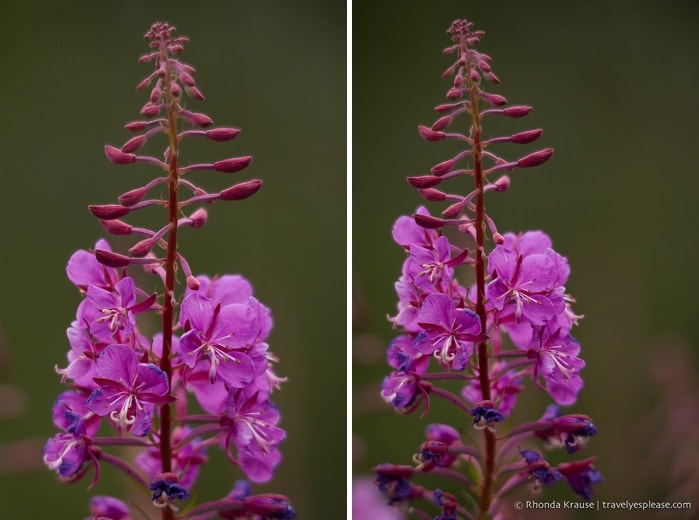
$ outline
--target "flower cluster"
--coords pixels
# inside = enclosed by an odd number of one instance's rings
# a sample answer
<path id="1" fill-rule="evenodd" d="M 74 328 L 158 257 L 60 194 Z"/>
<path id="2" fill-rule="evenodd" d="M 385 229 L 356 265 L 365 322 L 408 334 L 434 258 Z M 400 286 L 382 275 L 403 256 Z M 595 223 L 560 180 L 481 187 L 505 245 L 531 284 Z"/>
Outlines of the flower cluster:
<path id="1" fill-rule="evenodd" d="M 458 19 L 448 31 L 453 44 L 444 51 L 457 57 L 443 75 L 454 79 L 446 97 L 448 102 L 435 107 L 440 116 L 432 126 L 419 126 L 419 134 L 428 141 L 453 140 L 464 144 L 465 150 L 433 167 L 429 174 L 407 178 L 426 201 L 450 204 L 437 216 L 421 205 L 413 215 L 397 218 L 391 236 L 407 255 L 396 288 L 399 312 L 390 319 L 399 333 L 388 348 L 387 358 L 392 371 L 382 383 L 382 397 L 402 414 L 421 408 L 426 415 L 433 395 L 447 400 L 470 418 L 474 428 L 484 430 L 483 445 L 466 449 L 456 429 L 443 425 L 429 426 L 427 440 L 416 459 L 418 471 L 444 472 L 461 463 L 474 469 L 461 476 L 475 495 L 480 515 L 495 514 L 505 494 L 522 482 L 534 480 L 547 486 L 563 477 L 581 497 L 590 500 L 591 484 L 602 480 L 591 461 L 562 463 L 556 470 L 534 450 L 517 450 L 526 438 L 543 439 L 548 446 L 564 446 L 570 454 L 583 447 L 596 430 L 589 417 L 578 414 L 560 416 L 560 407 L 550 408 L 540 420 L 512 427 L 503 437 L 495 437 L 496 429 L 513 416 L 518 398 L 528 378 L 559 405 L 573 405 L 583 384 L 580 374 L 586 363 L 579 357 L 581 347 L 571 333 L 581 317 L 572 310 L 573 299 L 565 290 L 570 271 L 567 259 L 553 249 L 551 238 L 541 231 L 500 233 L 485 209 L 485 194 L 508 191 L 511 182 L 506 172 L 538 166 L 552 157 L 553 149 L 544 147 L 511 162 L 492 151 L 501 143 L 529 144 L 542 136 L 542 129 L 521 131 L 507 136 L 485 138 L 482 122 L 493 117 L 521 118 L 533 109 L 525 105 L 510 105 L 502 95 L 486 92 L 486 84 L 499 84 L 489 56 L 475 49 L 484 33 L 472 29 L 472 23 Z M 435 493 L 410 483 L 407 469 L 391 473 L 384 464 L 378 472 L 379 489 L 386 488 L 390 502 L 429 498 Z M 465 195 L 442 189 L 447 180 L 470 177 L 475 188 Z M 439 518 L 454 518 L 459 509 L 439 497 L 433 500 L 445 510 Z M 468 118 L 466 134 L 450 128 L 462 116 Z M 460 396 L 443 386 L 450 381 L 460 382 Z M 495 461 L 507 461 L 511 466 L 496 468 Z M 444 432 L 439 440 L 434 437 L 434 431 Z M 386 485 L 386 475 L 391 475 L 391 486 Z M 510 480 L 501 479 L 507 474 L 515 473 Z"/>
<path id="2" fill-rule="evenodd" d="M 125 128 L 138 134 L 120 147 L 105 146 L 106 157 L 115 164 L 145 163 L 159 166 L 161 176 L 120 196 L 117 204 L 93 205 L 88 208 L 109 234 L 139 237 L 126 255 L 115 251 L 101 238 L 92 250 L 78 250 L 67 263 L 67 275 L 82 297 L 74 320 L 67 331 L 69 346 L 67 366 L 56 369 L 69 388 L 58 397 L 53 408 L 53 423 L 61 431 L 47 442 L 43 461 L 65 481 L 77 481 L 93 467 L 96 483 L 103 462 L 125 471 L 140 487 L 152 493 L 152 502 L 165 519 L 174 519 L 180 503 L 189 499 L 210 447 L 219 446 L 249 481 L 268 482 L 281 459 L 278 446 L 286 434 L 278 425 L 281 416 L 269 396 L 285 380 L 275 375 L 272 364 L 277 361 L 266 343 L 272 327 L 271 311 L 254 297 L 251 283 L 239 275 L 195 276 L 177 244 L 178 231 L 188 227 L 199 228 L 206 223 L 207 213 L 201 206 L 184 215 L 189 207 L 218 200 L 241 200 L 254 194 L 263 183 L 257 179 L 244 181 L 212 194 L 184 176 L 202 169 L 234 174 L 251 164 L 251 156 L 229 158 L 210 163 L 180 166 L 180 148 L 185 138 L 196 136 L 224 142 L 240 134 L 236 128 L 210 128 L 214 121 L 206 115 L 185 109 L 184 94 L 196 102 L 204 98 L 194 81 L 194 68 L 177 59 L 187 38 L 174 36 L 174 27 L 156 22 L 145 36 L 152 51 L 140 58 L 140 63 L 154 62 L 155 70 L 136 87 L 140 90 L 151 86 L 150 98 L 140 111 L 144 119 L 128 123 Z M 192 507 L 187 517 L 295 518 L 287 499 L 279 495 L 253 495 L 244 480 L 234 488 L 234 496 Z M 167 212 L 167 224 L 156 231 L 121 220 L 148 207 L 164 207 Z M 111 497 L 95 497 L 90 506 L 96 518 L 128 519 L 128 505 Z M 137 153 L 152 138 L 163 133 L 168 143 L 162 159 Z M 107 446 L 133 445 L 141 449 L 131 463 L 105 450 Z M 168 199 L 148 198 L 150 191 L 161 185 L 166 187 Z M 163 327 L 153 335 L 144 331 L 153 328 L 146 316 L 157 318 Z M 177 291 L 177 272 L 185 274 L 185 291 Z M 111 436 L 100 436 L 97 432 L 112 430 Z M 199 408 L 192 411 L 192 396 Z"/>

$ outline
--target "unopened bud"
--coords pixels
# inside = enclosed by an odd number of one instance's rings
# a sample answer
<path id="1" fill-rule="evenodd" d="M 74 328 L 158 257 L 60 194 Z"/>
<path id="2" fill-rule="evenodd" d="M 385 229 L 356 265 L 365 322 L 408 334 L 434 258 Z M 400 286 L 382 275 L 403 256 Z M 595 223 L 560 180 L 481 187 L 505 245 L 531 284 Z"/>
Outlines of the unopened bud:
<path id="1" fill-rule="evenodd" d="M 133 132 L 141 131 L 147 128 L 152 124 L 151 122 L 143 121 L 136 121 L 128 123 L 123 127 L 126 127 L 124 128 Z"/>
<path id="2" fill-rule="evenodd" d="M 225 189 L 220 194 L 222 200 L 242 200 L 254 195 L 261 187 L 264 181 L 257 179 L 253 179 L 235 185 Z"/>
<path id="3" fill-rule="evenodd" d="M 111 220 L 102 220 L 102 218 L 99 222 L 105 230 L 111 234 L 118 235 L 126 235 L 131 234 L 132 226 L 120 220 L 113 219 Z"/>
<path id="4" fill-rule="evenodd" d="M 116 253 L 109 251 L 97 249 L 94 253 L 96 258 L 99 263 L 108 267 L 117 268 L 129 266 L 131 262 L 127 256 Z"/>
<path id="5" fill-rule="evenodd" d="M 446 97 L 449 99 L 454 100 L 459 99 L 462 97 L 463 93 L 462 89 L 455 88 L 451 88 L 447 93 Z"/>
<path id="6" fill-rule="evenodd" d="M 425 189 L 418 189 L 419 193 L 425 200 L 433 202 L 437 202 L 442 201 L 446 199 L 446 194 L 442 191 L 431 188 L 427 188 Z"/>
<path id="7" fill-rule="evenodd" d="M 113 163 L 122 165 L 134 163 L 136 160 L 136 156 L 131 153 L 126 153 L 115 147 L 109 145 L 105 145 L 105 153 L 108 159 Z"/>
<path id="8" fill-rule="evenodd" d="M 147 137 L 144 133 L 143 135 L 139 135 L 132 138 L 127 141 L 121 148 L 121 152 L 126 153 L 131 153 L 139 150 L 147 141 Z"/>
<path id="9" fill-rule="evenodd" d="M 464 201 L 460 201 L 451 205 L 442 211 L 441 213 L 444 218 L 453 219 L 459 216 L 459 214 L 463 211 L 465 203 Z"/>
<path id="10" fill-rule="evenodd" d="M 505 175 L 496 180 L 494 184 L 497 192 L 502 192 L 507 191 L 508 188 L 509 190 L 510 184 L 510 178 L 506 175 Z"/>
<path id="11" fill-rule="evenodd" d="M 129 253 L 134 257 L 139 258 L 144 258 L 152 249 L 154 245 L 153 239 L 149 238 L 140 241 L 133 246 L 129 249 Z"/>
<path id="12" fill-rule="evenodd" d="M 118 197 L 119 203 L 124 206 L 131 206 L 141 201 L 147 192 L 145 187 L 140 187 L 129 191 L 125 193 Z"/>
<path id="13" fill-rule="evenodd" d="M 203 208 L 199 208 L 191 214 L 189 218 L 192 222 L 191 227 L 197 228 L 202 227 L 206 223 L 208 216 L 207 211 Z"/>
<path id="14" fill-rule="evenodd" d="M 428 215 L 414 214 L 413 217 L 416 223 L 420 226 L 427 229 L 435 229 L 443 227 L 445 224 L 444 220 L 440 218 Z"/>
<path id="15" fill-rule="evenodd" d="M 140 114 L 146 117 L 152 117 L 158 114 L 161 108 L 160 105 L 155 104 L 148 102 L 141 108 Z"/>
<path id="16" fill-rule="evenodd" d="M 440 176 L 445 174 L 452 170 L 453 166 L 454 168 L 455 160 L 451 158 L 450 160 L 444 161 L 436 165 L 431 168 L 431 173 L 437 176 Z"/>
<path id="17" fill-rule="evenodd" d="M 179 80 L 185 85 L 191 87 L 195 85 L 195 81 L 193 77 L 188 73 L 184 71 L 180 71 L 179 76 Z"/>
<path id="18" fill-rule="evenodd" d="M 500 82 L 499 78 L 493 73 L 491 72 L 484 72 L 483 75 L 485 79 L 489 82 L 493 84 L 499 84 Z"/>
<path id="19" fill-rule="evenodd" d="M 424 139 L 428 141 L 437 141 L 445 139 L 446 133 L 438 131 L 434 131 L 427 127 L 421 125 L 418 128 L 420 136 Z"/>
<path id="20" fill-rule="evenodd" d="M 521 106 L 512 106 L 504 109 L 503 114 L 508 117 L 516 118 L 525 116 L 529 114 L 532 110 L 532 106 Z"/>
<path id="21" fill-rule="evenodd" d="M 204 127 L 209 126 L 213 124 L 213 120 L 208 116 L 204 114 L 200 113 L 189 113 L 185 116 L 196 126 Z"/>
<path id="22" fill-rule="evenodd" d="M 553 154 L 554 151 L 553 148 L 547 148 L 530 154 L 520 159 L 519 159 L 517 163 L 519 167 L 535 167 L 540 165 L 549 160 Z"/>
<path id="23" fill-rule="evenodd" d="M 189 97 L 197 101 L 204 101 L 205 98 L 202 92 L 196 87 L 185 87 L 185 91 Z"/>
<path id="24" fill-rule="evenodd" d="M 212 140 L 221 142 L 230 140 L 235 138 L 240 134 L 240 130 L 235 128 L 226 128 L 222 127 L 220 128 L 216 128 L 206 131 L 206 137 Z"/>
<path id="25" fill-rule="evenodd" d="M 542 129 L 537 129 L 533 130 L 530 130 L 517 133 L 511 136 L 511 142 L 519 144 L 526 144 L 534 141 L 538 139 L 542 135 L 543 131 Z"/>
<path id="26" fill-rule="evenodd" d="M 180 97 L 181 95 L 181 88 L 178 83 L 177 83 L 173 81 L 173 82 L 170 83 L 170 91 L 172 95 L 176 97 Z"/>
<path id="27" fill-rule="evenodd" d="M 442 181 L 439 177 L 431 175 L 422 176 L 410 177 L 407 178 L 408 182 L 414 187 L 419 189 L 428 188 L 438 185 Z"/>
<path id="28" fill-rule="evenodd" d="M 192 275 L 190 275 L 186 277 L 186 281 L 187 287 L 191 290 L 195 291 L 199 290 L 200 286 L 200 283 L 198 279 Z"/>
<path id="29" fill-rule="evenodd" d="M 492 234 L 492 236 L 493 242 L 497 245 L 503 245 L 505 241 L 504 238 L 499 232 L 496 232 Z"/>
<path id="30" fill-rule="evenodd" d="M 453 118 L 449 115 L 442 117 L 435 122 L 430 128 L 434 131 L 438 131 L 442 130 L 446 128 L 450 125 L 452 119 Z"/>
<path id="31" fill-rule="evenodd" d="M 105 205 L 90 205 L 88 208 L 92 215 L 99 219 L 106 220 L 110 220 L 119 218 L 128 214 L 130 210 L 126 207 L 114 204 L 109 204 Z"/>
<path id="32" fill-rule="evenodd" d="M 157 86 L 152 89 L 150 96 L 150 102 L 154 104 L 158 103 L 161 99 L 162 95 L 162 92 L 159 86 Z"/>
<path id="33" fill-rule="evenodd" d="M 250 164 L 252 160 L 252 156 L 242 156 L 244 157 L 230 158 L 215 162 L 213 165 L 214 170 L 226 173 L 234 173 L 244 169 Z"/>

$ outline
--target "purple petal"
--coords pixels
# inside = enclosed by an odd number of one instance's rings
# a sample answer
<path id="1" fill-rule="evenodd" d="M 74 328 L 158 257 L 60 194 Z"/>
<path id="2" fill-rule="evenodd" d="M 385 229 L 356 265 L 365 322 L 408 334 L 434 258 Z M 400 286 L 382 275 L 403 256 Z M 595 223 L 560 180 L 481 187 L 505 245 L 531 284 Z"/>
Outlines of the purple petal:
<path id="1" fill-rule="evenodd" d="M 430 294 L 424 301 L 418 315 L 417 322 L 442 325 L 450 324 L 454 314 L 455 309 L 455 305 L 451 298 L 444 294 Z"/>
<path id="2" fill-rule="evenodd" d="M 139 397 L 151 401 L 142 396 L 144 394 L 151 394 L 155 396 L 165 396 L 169 390 L 168 379 L 166 374 L 159 368 L 153 364 L 148 364 L 140 363 L 136 369 L 136 376 L 138 392 Z"/>
<path id="3" fill-rule="evenodd" d="M 114 344 L 106 347 L 100 355 L 96 364 L 96 370 L 99 377 L 121 383 L 125 387 L 130 388 L 136 376 L 138 361 L 135 353 L 128 345 Z"/>

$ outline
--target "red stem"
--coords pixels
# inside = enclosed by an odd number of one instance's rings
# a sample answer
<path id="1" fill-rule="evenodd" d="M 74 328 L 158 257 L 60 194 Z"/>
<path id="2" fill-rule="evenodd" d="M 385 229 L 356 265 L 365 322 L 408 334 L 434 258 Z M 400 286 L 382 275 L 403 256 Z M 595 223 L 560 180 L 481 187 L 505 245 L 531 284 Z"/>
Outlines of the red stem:
<path id="1" fill-rule="evenodd" d="M 168 221 L 170 225 L 167 240 L 167 253 L 165 267 L 166 276 L 162 318 L 162 329 L 163 337 L 162 356 L 160 362 L 160 368 L 167 376 L 170 387 L 172 382 L 172 373 L 171 358 L 174 314 L 177 248 L 177 222 L 179 213 L 178 198 L 178 149 L 176 99 L 172 94 L 169 85 L 169 81 L 164 81 L 164 92 L 168 107 L 169 160 L 168 167 Z M 160 447 L 161 469 L 163 473 L 172 472 L 172 449 L 171 442 L 172 416 L 170 403 L 161 405 L 160 412 Z M 162 520 L 175 520 L 174 512 L 166 506 L 162 510 Z"/>
<path id="2" fill-rule="evenodd" d="M 479 114 L 478 85 L 469 78 L 470 87 L 469 91 L 471 108 L 474 170 L 474 176 L 476 191 L 476 213 L 475 218 L 476 240 L 475 264 L 477 296 L 476 301 L 476 312 L 482 324 L 482 333 L 486 332 L 487 315 L 485 305 L 485 219 L 484 188 L 485 180 L 483 172 L 480 116 Z M 485 444 L 485 459 L 483 480 L 480 492 L 479 509 L 479 518 L 486 518 L 491 503 L 494 471 L 495 451 L 495 434 L 484 428 Z M 487 342 L 483 341 L 478 344 L 477 350 L 479 379 L 483 400 L 490 400 L 489 354 Z M 469 60 L 468 53 L 464 53 L 468 64 Z M 465 70 L 471 70 L 469 65 Z"/>

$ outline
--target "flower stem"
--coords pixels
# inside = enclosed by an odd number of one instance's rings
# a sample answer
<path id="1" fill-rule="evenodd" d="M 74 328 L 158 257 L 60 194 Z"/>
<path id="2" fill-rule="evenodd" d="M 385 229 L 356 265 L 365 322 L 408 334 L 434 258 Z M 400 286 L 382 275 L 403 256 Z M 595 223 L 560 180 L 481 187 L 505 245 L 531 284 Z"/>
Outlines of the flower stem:
<path id="1" fill-rule="evenodd" d="M 477 297 L 476 302 L 476 312 L 482 324 L 482 332 L 485 333 L 487 318 L 485 306 L 485 205 L 484 200 L 485 192 L 484 188 L 485 178 L 482 160 L 483 148 L 481 142 L 481 128 L 479 110 L 478 84 L 469 78 L 469 89 L 472 126 L 472 136 L 473 141 L 472 152 L 474 164 L 474 176 L 476 192 L 476 216 L 475 220 L 476 240 L 475 266 Z M 492 491 L 495 454 L 495 435 L 487 429 L 484 429 L 485 441 L 485 458 L 484 473 L 479 502 L 479 518 L 485 518 L 490 506 Z M 491 400 L 490 387 L 488 346 L 485 340 L 478 344 L 477 352 L 478 358 L 478 371 L 483 400 Z M 471 66 L 468 52 L 464 52 L 468 65 L 466 70 L 470 70 Z"/>
<path id="2" fill-rule="evenodd" d="M 167 376 L 169 385 L 172 385 L 172 371 L 171 360 L 175 296 L 174 292 L 176 279 L 177 239 L 179 209 L 178 202 L 178 182 L 179 178 L 178 163 L 178 150 L 176 100 L 171 91 L 169 81 L 164 81 L 164 92 L 168 107 L 168 127 L 169 149 L 168 174 L 168 221 L 170 225 L 167 240 L 167 253 L 165 267 L 165 287 L 162 318 L 163 341 L 160 368 Z M 172 471 L 172 455 L 171 438 L 172 420 L 170 403 L 165 403 L 160 410 L 160 447 L 161 469 L 163 473 Z M 174 512 L 169 508 L 162 508 L 162 520 L 174 520 Z"/>

